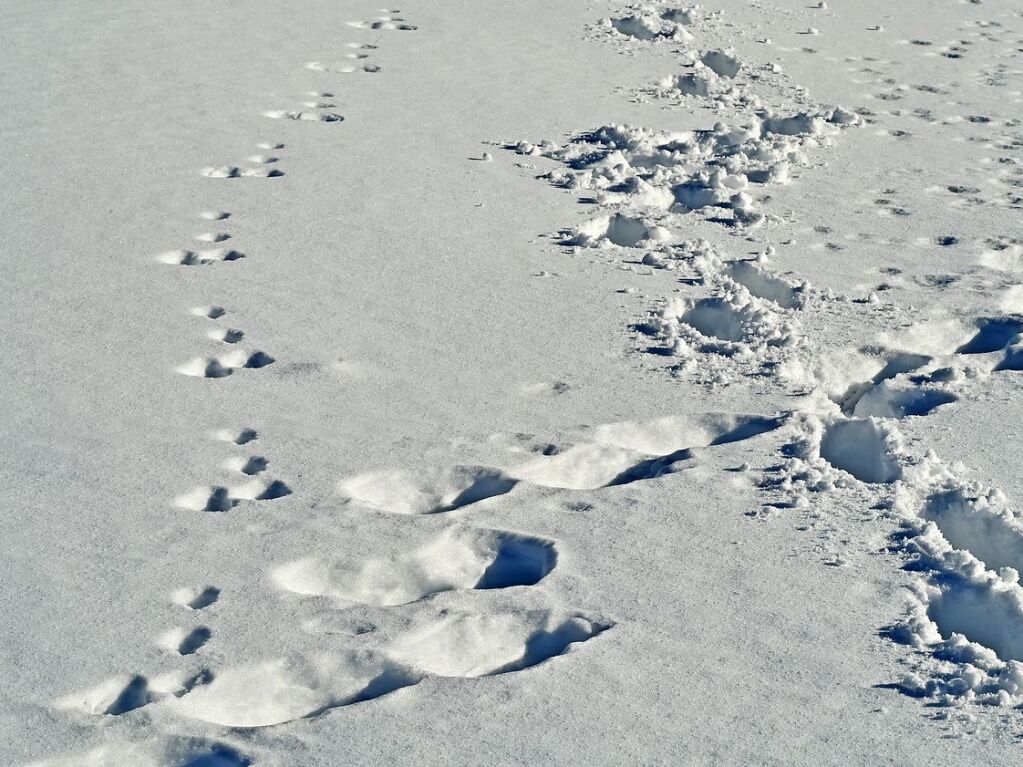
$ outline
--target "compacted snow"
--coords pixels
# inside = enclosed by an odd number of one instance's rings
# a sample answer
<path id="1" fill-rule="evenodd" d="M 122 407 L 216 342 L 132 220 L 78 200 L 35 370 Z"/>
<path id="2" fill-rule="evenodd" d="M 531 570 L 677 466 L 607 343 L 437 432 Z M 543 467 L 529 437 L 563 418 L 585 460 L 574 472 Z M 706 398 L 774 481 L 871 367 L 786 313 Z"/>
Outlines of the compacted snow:
<path id="1" fill-rule="evenodd" d="M 1010 0 L 615 2 L 421 2 L 387 10 L 355 0 L 69 3 L 10 0 L 0 7 L 3 270 L 2 476 L 6 512 L 1 593 L 0 764 L 183 767 L 374 764 L 1014 765 L 1023 757 L 1023 463 L 1015 450 L 1023 397 L 1023 9 Z"/>

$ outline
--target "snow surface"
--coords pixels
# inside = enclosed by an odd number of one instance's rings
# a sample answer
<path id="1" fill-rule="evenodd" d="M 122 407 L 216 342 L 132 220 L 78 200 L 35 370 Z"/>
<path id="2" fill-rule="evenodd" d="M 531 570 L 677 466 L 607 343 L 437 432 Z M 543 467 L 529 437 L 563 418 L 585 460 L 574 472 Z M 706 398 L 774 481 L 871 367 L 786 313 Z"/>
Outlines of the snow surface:
<path id="1" fill-rule="evenodd" d="M 1023 12 L 1013 0 L 615 2 L 423 3 L 387 10 L 355 0 L 87 3 L 10 0 L 0 5 L 3 277 L 2 462 L 6 525 L 0 571 L 0 764 L 184 767 L 369 764 L 476 765 L 561 764 L 1018 765 L 1023 724 L 1023 466 L 1015 449 L 1023 393 Z"/>

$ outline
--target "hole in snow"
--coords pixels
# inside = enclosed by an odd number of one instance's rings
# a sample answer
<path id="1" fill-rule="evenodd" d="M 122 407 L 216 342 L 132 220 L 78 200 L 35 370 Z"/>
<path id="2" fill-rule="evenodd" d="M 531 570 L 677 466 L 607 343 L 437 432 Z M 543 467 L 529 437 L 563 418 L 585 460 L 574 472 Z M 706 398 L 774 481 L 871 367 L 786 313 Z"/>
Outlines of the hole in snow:
<path id="1" fill-rule="evenodd" d="M 823 435 L 820 446 L 820 456 L 836 468 L 847 472 L 861 481 L 871 483 L 890 483 L 901 477 L 901 469 L 887 450 L 884 434 L 873 421 L 869 420 L 858 420 L 838 421 L 827 427 Z"/>

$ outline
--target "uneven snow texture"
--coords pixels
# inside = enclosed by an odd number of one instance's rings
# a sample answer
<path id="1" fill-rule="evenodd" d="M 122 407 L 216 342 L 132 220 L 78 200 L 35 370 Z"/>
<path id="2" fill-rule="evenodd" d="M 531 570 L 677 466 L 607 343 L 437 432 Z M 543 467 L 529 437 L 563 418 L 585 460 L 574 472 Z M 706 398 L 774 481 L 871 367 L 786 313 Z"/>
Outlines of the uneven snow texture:
<path id="1" fill-rule="evenodd" d="M 1016 764 L 1023 693 L 1023 474 L 1014 450 L 1023 366 L 1023 193 L 1023 15 L 1009 0 L 962 3 L 623 3 L 413 4 L 403 9 L 324 3 L 106 5 L 11 2 L 0 9 L 4 51 L 5 261 L 4 488 L 9 507 L 4 554 L 0 763 L 180 767 L 367 764 Z"/>

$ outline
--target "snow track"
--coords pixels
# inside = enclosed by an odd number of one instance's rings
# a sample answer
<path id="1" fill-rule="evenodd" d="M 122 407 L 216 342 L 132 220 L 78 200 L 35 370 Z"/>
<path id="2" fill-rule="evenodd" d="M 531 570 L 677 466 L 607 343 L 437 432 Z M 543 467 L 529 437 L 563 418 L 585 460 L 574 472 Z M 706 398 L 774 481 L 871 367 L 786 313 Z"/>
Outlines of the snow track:
<path id="1" fill-rule="evenodd" d="M 559 163 L 540 177 L 609 212 L 574 227 L 564 243 L 574 255 L 582 248 L 604 248 L 611 264 L 632 263 L 688 275 L 679 281 L 704 290 L 667 298 L 634 328 L 662 344 L 645 350 L 678 361 L 669 369 L 674 376 L 715 386 L 753 376 L 771 378 L 807 403 L 789 422 L 803 433 L 788 449 L 789 461 L 770 470 L 761 485 L 771 496 L 785 487 L 789 498 L 767 502 L 765 512 L 835 503 L 826 496 L 860 485 L 894 489 L 880 491 L 916 536 L 899 531 L 892 546 L 927 574 L 913 586 L 909 618 L 888 634 L 932 654 L 929 682 L 916 675 L 900 689 L 955 705 L 976 701 L 1014 708 L 1023 700 L 1018 682 L 1023 654 L 1017 635 L 1023 623 L 1023 591 L 1018 584 L 1020 525 L 999 491 L 980 490 L 944 467 L 933 454 L 915 455 L 906 446 L 896 422 L 930 415 L 968 396 L 966 381 L 1023 369 L 1023 326 L 1010 299 L 1003 314 L 948 319 L 943 325 L 973 333 L 953 346 L 943 332 L 926 339 L 940 349 L 890 346 L 828 350 L 819 334 L 804 332 L 837 300 L 851 300 L 791 275 L 770 272 L 779 240 L 791 245 L 791 222 L 771 211 L 772 186 L 789 186 L 810 172 L 828 174 L 819 156 L 843 140 L 842 132 L 880 121 L 874 109 L 808 104 L 808 93 L 791 100 L 778 66 L 739 57 L 733 49 L 715 48 L 723 16 L 697 7 L 665 10 L 664 4 L 633 6 L 599 26 L 616 41 L 627 37 L 631 54 L 672 44 L 671 55 L 681 58 L 686 73 L 665 78 L 649 95 L 701 102 L 736 117 L 699 131 L 671 131 L 617 123 L 581 130 L 563 143 L 516 140 L 504 144 L 521 155 L 540 156 Z M 731 243 L 763 243 L 753 261 L 723 254 L 716 243 L 682 238 L 693 218 L 732 229 Z M 979 261 L 987 269 L 1011 270 L 1017 247 L 1002 237 Z M 848 381 L 832 360 L 873 358 L 876 371 L 866 382 Z M 1018 138 L 998 143 L 1001 164 L 1016 168 L 1020 147 Z M 939 234 L 916 243 L 941 249 L 961 246 L 958 236 Z M 966 55 L 970 40 L 941 49 L 941 55 L 954 60 Z M 981 114 L 944 119 L 989 126 L 1000 121 Z M 609 466 L 624 459 L 606 448 L 592 460 Z M 572 479 L 560 486 L 599 487 L 604 479 Z M 950 185 L 952 195 L 979 195 L 980 187 Z M 883 197 L 875 203 L 900 216 L 912 215 Z M 540 462 L 575 464 L 573 450 Z M 900 87 L 874 96 L 883 102 L 901 100 Z M 771 73 L 756 88 L 745 72 Z M 937 123 L 932 113 L 918 109 L 916 118 Z M 951 275 L 932 282 L 935 287 L 961 279 Z M 974 205 L 1005 204 L 974 197 Z M 911 43 L 925 49 L 931 42 L 913 39 Z M 1020 122 L 1010 118 L 1004 124 L 1014 130 Z M 860 302 L 878 302 L 875 293 Z M 929 94 L 941 89 L 918 86 Z"/>
<path id="2" fill-rule="evenodd" d="M 814 723 L 854 720 L 853 738 L 870 734 L 877 700 L 921 721 L 931 707 L 946 711 L 933 738 L 899 741 L 907 763 L 928 763 L 948 730 L 1010 740 L 1023 699 L 1023 522 L 1012 500 L 1023 487 L 1003 471 L 1010 493 L 993 486 L 990 455 L 1004 455 L 1023 352 L 1023 250 L 1013 226 L 1023 205 L 1023 141 L 1018 113 L 1022 16 L 972 2 L 943 39 L 885 33 L 877 9 L 725 2 L 719 8 L 656 1 L 575 14 L 597 77 L 574 58 L 563 85 L 537 90 L 556 109 L 460 151 L 469 169 L 451 170 L 452 110 L 470 117 L 495 98 L 464 87 L 487 45 L 464 38 L 464 50 L 444 50 L 415 10 L 344 8 L 325 50 L 275 52 L 266 69 L 288 69 L 248 110 L 244 142 L 233 124 L 178 174 L 192 225 L 160 224 L 160 240 L 136 259 L 157 284 L 183 300 L 157 319 L 159 356 L 143 373 L 175 393 L 179 435 L 135 423 L 178 461 L 160 480 L 138 479 L 173 525 L 153 529 L 149 558 L 129 553 L 107 569 L 178 574 L 154 587 L 163 597 L 119 618 L 117 669 L 59 679 L 60 691 L 33 705 L 33 733 L 60 724 L 83 749 L 60 757 L 35 743 L 36 764 L 206 766 L 397 761 L 409 735 L 437 753 L 401 753 L 422 762 L 497 763 L 498 743 L 523 740 L 522 761 L 680 763 L 699 742 L 699 760 L 749 764 L 767 730 L 764 763 L 818 763 L 833 752 L 832 732 L 804 753 L 794 712 L 828 685 L 842 692 L 805 717 Z M 366 104 L 411 101 L 426 75 L 409 62 L 432 55 L 431 92 L 447 94 L 434 123 L 373 124 Z M 363 192 L 379 187 L 445 214 L 380 224 L 379 204 Z M 323 173 L 317 140 L 375 183 Z M 573 76 L 594 90 L 584 119 L 566 112 Z M 905 718 L 848 763 L 866 764 L 907 729 Z M 734 749 L 711 734 L 725 721 L 758 731 Z M 301 202 L 344 184 L 356 191 L 305 216 Z M 125 441 L 116 470 L 132 479 L 150 470 Z M 743 706 L 777 692 L 784 700 L 762 725 Z M 629 728 L 660 733 L 677 725 L 670 747 L 628 740 Z M 294 251 L 273 226 L 290 215 L 302 220 Z M 327 730 L 346 738 L 385 721 L 342 756 Z M 371 230 L 355 239 L 331 217 L 343 203 L 347 221 Z M 565 745 L 535 733 L 565 718 Z M 554 125 L 566 132 L 554 140 L 521 135 Z M 469 709 L 475 719 L 441 718 L 430 712 Z M 454 8 L 420 9 L 431 23 Z M 446 210 L 448 191 L 466 210 Z M 983 435 L 970 417 L 998 427 Z M 364 337 L 336 332 L 347 321 Z"/>

